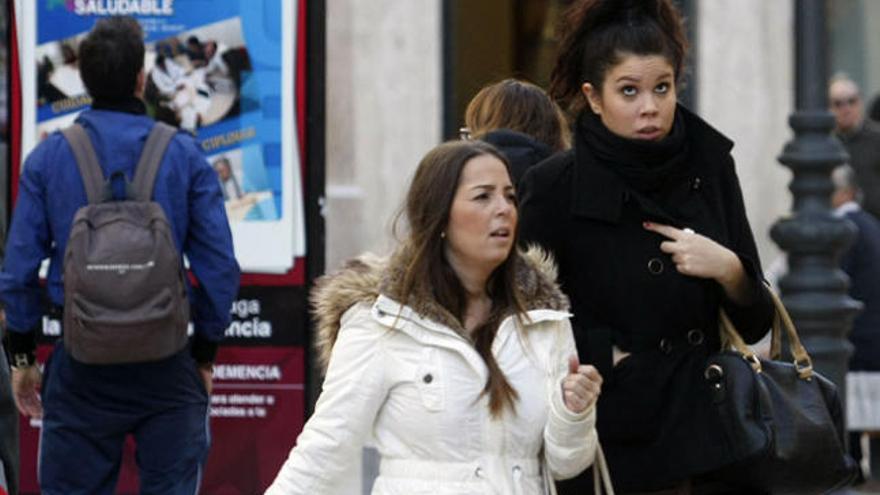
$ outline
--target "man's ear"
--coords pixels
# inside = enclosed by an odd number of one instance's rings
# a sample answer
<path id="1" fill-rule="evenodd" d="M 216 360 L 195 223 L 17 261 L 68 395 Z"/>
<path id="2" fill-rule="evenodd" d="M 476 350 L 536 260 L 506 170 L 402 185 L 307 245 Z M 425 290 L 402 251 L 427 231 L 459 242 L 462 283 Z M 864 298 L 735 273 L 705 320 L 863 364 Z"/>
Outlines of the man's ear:
<path id="1" fill-rule="evenodd" d="M 597 89 L 589 82 L 584 82 L 581 87 L 581 91 L 592 111 L 597 115 L 601 115 L 602 108 L 600 95 Z"/>

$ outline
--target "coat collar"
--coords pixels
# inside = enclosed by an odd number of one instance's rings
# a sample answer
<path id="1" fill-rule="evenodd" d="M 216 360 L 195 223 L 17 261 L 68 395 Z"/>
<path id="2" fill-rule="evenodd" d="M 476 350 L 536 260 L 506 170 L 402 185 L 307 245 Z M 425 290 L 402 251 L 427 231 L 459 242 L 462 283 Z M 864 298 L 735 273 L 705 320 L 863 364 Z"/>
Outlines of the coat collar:
<path id="1" fill-rule="evenodd" d="M 573 151 L 574 165 L 571 198 L 571 215 L 617 224 L 620 220 L 623 204 L 631 194 L 627 185 L 613 172 L 594 163 L 594 158 L 587 148 L 576 145 Z M 676 109 L 683 114 L 687 136 L 693 158 L 688 161 L 690 167 L 706 166 L 718 168 L 722 164 L 716 159 L 718 153 L 730 153 L 734 143 L 680 103 Z"/>
<path id="2" fill-rule="evenodd" d="M 365 303 L 371 305 L 372 317 L 389 328 L 401 328 L 395 323 L 413 323 L 418 330 L 407 324 L 408 331 L 421 340 L 429 335 L 436 337 L 443 336 L 445 341 L 456 342 L 459 348 L 468 347 L 473 351 L 473 346 L 463 335 L 461 324 L 453 315 L 434 301 L 427 282 L 415 287 L 407 305 L 400 304 L 399 284 L 408 260 L 406 250 L 402 249 L 387 259 L 368 254 L 347 261 L 341 269 L 318 279 L 310 296 L 313 315 L 317 322 L 314 340 L 320 365 L 325 368 L 341 325 L 342 315 L 355 304 Z M 551 257 L 539 248 L 533 247 L 520 254 L 516 272 L 516 283 L 526 304 L 527 315 L 531 323 L 549 320 L 560 320 L 568 317 L 569 302 L 556 283 L 556 266 Z M 507 318 L 502 322 L 496 341 L 501 342 L 503 329 L 515 326 L 506 323 L 513 318 Z"/>
<path id="3" fill-rule="evenodd" d="M 138 115 L 146 115 L 146 107 L 144 103 L 141 99 L 132 96 L 132 97 L 116 99 L 103 99 L 97 98 L 92 102 L 92 110 L 98 110 L 113 111 L 133 114 Z"/>
<path id="4" fill-rule="evenodd" d="M 453 327 L 442 324 L 380 293 L 371 308 L 371 317 L 383 326 L 406 334 L 412 339 L 425 345 L 448 349 L 461 355 L 482 381 L 488 380 L 488 368 L 471 341 Z M 516 315 L 510 315 L 500 322 L 492 347 L 492 352 L 495 356 L 517 330 Z M 535 309 L 527 312 L 528 320 L 527 326 L 547 321 L 560 321 L 568 318 L 572 315 L 566 311 L 550 309 Z"/>

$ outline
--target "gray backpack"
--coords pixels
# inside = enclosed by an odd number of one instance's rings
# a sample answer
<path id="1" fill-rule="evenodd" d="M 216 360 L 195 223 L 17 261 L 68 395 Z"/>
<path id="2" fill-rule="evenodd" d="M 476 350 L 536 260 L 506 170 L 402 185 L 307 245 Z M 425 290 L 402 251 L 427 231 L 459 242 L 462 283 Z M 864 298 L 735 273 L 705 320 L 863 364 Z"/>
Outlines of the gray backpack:
<path id="1" fill-rule="evenodd" d="M 151 200 L 154 183 L 162 157 L 176 129 L 157 122 L 149 135 L 135 170 L 134 180 L 126 185 L 126 200 L 113 200 L 111 186 L 119 171 L 106 181 L 89 137 L 80 125 L 75 124 L 61 131 L 72 148 L 86 191 L 89 203 L 78 210 L 74 218 L 64 257 L 64 285 L 65 295 L 63 335 L 65 347 L 74 359 L 89 364 L 116 364 L 156 361 L 171 356 L 186 346 L 189 310 L 181 258 L 175 244 L 170 224 L 159 204 Z"/>

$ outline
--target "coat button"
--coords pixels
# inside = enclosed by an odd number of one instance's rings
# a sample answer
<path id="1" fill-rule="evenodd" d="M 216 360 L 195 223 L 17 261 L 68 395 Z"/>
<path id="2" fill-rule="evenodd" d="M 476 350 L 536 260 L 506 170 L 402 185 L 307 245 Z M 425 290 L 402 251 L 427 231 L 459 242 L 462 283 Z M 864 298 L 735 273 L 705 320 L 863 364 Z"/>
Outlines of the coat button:
<path id="1" fill-rule="evenodd" d="M 522 468 L 518 465 L 516 465 L 512 468 L 512 472 L 514 480 L 520 480 L 522 476 Z"/>
<path id="2" fill-rule="evenodd" d="M 701 180 L 699 177 L 695 177 L 692 182 L 692 189 L 696 191 L 700 189 L 701 185 Z"/>
<path id="3" fill-rule="evenodd" d="M 693 329 L 687 332 L 687 339 L 689 343 L 693 346 L 697 346 L 703 343 L 704 339 L 704 334 L 701 329 Z"/>
<path id="4" fill-rule="evenodd" d="M 648 269 L 651 274 L 656 275 L 660 275 L 664 270 L 664 265 L 663 261 L 657 258 L 653 258 L 648 261 Z"/>
<path id="5" fill-rule="evenodd" d="M 474 475 L 478 478 L 483 478 L 483 471 L 481 467 L 477 467 L 475 470 Z"/>
<path id="6" fill-rule="evenodd" d="M 664 338 L 663 337 L 660 341 L 659 346 L 660 350 L 665 354 L 670 354 L 672 351 L 672 344 L 668 339 Z"/>
<path id="7" fill-rule="evenodd" d="M 429 384 L 433 381 L 433 377 L 432 374 L 428 373 L 429 374 L 425 374 L 422 379 L 424 383 Z"/>

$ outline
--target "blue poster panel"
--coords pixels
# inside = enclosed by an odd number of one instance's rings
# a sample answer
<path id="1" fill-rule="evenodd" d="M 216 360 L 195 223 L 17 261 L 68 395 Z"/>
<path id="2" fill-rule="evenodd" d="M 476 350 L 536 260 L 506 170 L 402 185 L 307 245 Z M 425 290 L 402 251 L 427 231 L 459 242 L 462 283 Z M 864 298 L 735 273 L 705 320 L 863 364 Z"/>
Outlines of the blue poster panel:
<path id="1" fill-rule="evenodd" d="M 101 16 L 125 14 L 137 18 L 144 29 L 146 46 L 144 99 L 150 115 L 194 135 L 217 172 L 233 232 L 237 257 L 245 273 L 284 273 L 290 270 L 295 258 L 305 255 L 304 222 L 299 150 L 295 126 L 294 81 L 296 14 L 293 2 L 278 0 L 42 0 L 21 2 L 22 61 L 33 61 L 33 71 L 23 70 L 23 108 L 22 147 L 25 154 L 50 133 L 73 122 L 78 113 L 92 104 L 77 70 L 78 44 Z"/>

